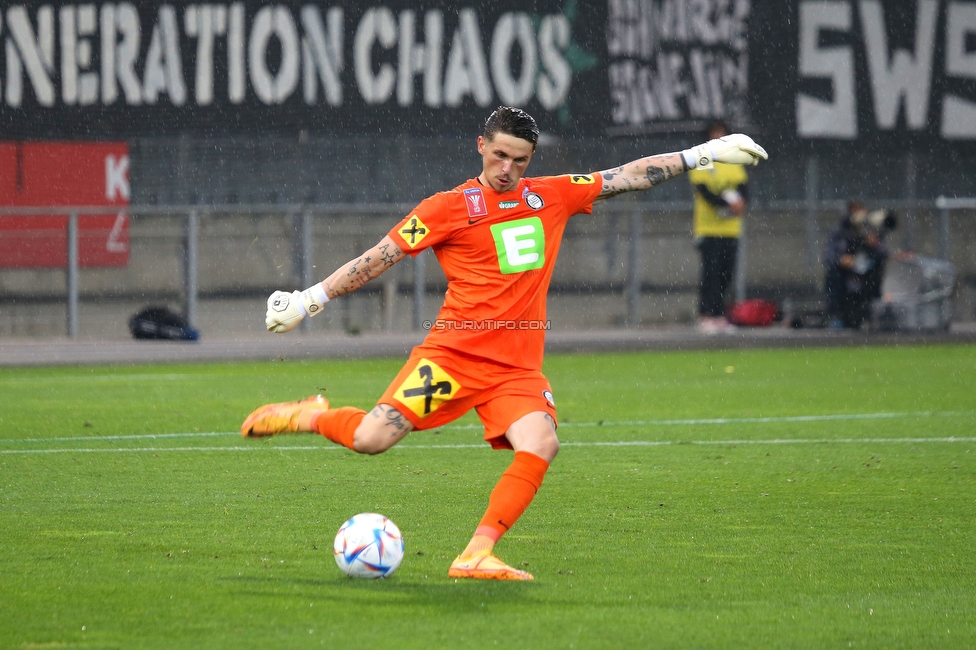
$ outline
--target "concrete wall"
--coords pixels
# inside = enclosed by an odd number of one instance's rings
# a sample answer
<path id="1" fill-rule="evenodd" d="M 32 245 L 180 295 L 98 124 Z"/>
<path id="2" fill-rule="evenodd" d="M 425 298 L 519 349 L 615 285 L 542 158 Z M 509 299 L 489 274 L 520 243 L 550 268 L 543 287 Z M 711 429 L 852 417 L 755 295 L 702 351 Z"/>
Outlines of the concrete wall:
<path id="1" fill-rule="evenodd" d="M 636 248 L 642 290 L 638 311 L 639 325 L 690 323 L 695 319 L 698 258 L 690 232 L 689 211 L 661 212 L 622 197 L 591 216 L 575 216 L 567 229 L 549 298 L 549 313 L 553 329 L 611 328 L 627 323 L 629 306 L 625 296 L 629 255 Z M 266 297 L 274 289 L 303 288 L 295 262 L 297 221 L 290 215 L 253 215 L 242 209 L 238 214 L 201 215 L 198 270 L 200 299 L 196 324 L 208 338 L 262 332 Z M 126 268 L 81 270 L 80 336 L 92 338 L 126 338 L 128 317 L 146 305 L 163 304 L 182 310 L 184 220 L 182 216 L 134 216 L 131 226 L 131 260 Z M 821 285 L 820 248 L 837 215 L 827 211 L 817 215 L 817 242 L 809 241 L 804 214 L 754 210 L 747 223 L 746 272 L 748 295 L 816 306 Z M 63 270 L 1 270 L 0 275 L 0 336 L 59 336 L 65 333 L 65 274 Z M 413 320 L 412 287 L 415 261 L 407 259 L 359 294 L 343 297 L 310 323 L 310 328 L 361 331 L 411 328 Z M 345 214 L 313 217 L 313 278 L 320 279 L 379 240 L 402 215 L 392 212 L 382 215 Z M 949 255 L 961 274 L 956 296 L 956 320 L 973 321 L 976 296 L 976 214 L 960 212 L 953 215 Z M 918 251 L 934 256 L 939 247 L 940 215 L 930 210 L 902 217 L 903 226 L 891 236 L 895 249 L 909 241 Z M 446 281 L 433 255 L 428 252 L 426 264 L 428 289 L 423 318 L 434 319 Z M 640 213 L 640 237 L 632 238 L 633 211 Z"/>

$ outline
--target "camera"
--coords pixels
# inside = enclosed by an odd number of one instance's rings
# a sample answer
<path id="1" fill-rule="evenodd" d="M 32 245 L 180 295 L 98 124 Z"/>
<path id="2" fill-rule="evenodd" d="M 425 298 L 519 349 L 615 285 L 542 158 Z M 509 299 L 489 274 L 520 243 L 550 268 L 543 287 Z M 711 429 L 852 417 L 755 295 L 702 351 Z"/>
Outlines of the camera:
<path id="1" fill-rule="evenodd" d="M 897 225 L 897 218 L 894 211 L 885 209 L 876 209 L 867 213 L 864 220 L 866 226 L 878 232 L 887 232 L 895 229 Z"/>

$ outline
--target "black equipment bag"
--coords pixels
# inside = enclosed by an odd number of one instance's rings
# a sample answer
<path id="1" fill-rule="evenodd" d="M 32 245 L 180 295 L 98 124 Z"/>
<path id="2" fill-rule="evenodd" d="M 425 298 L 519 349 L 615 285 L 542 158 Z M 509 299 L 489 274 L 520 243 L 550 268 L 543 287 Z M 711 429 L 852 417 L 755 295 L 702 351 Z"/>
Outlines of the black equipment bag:
<path id="1" fill-rule="evenodd" d="M 129 328 L 133 338 L 147 340 L 171 340 L 194 341 L 199 339 L 199 331 L 190 327 L 184 318 L 164 306 L 150 306 L 132 316 L 129 321 Z"/>

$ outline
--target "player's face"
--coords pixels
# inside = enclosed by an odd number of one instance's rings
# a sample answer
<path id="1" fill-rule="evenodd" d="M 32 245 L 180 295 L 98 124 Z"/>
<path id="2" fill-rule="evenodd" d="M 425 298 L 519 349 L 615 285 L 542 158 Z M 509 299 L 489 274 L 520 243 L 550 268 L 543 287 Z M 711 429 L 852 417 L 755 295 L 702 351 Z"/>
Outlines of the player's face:
<path id="1" fill-rule="evenodd" d="M 483 136 L 478 136 L 478 150 L 483 158 L 483 170 L 480 179 L 497 192 L 507 192 L 516 188 L 531 159 L 534 149 L 532 143 L 518 137 L 503 133 L 496 133 L 492 139 L 486 141 Z"/>

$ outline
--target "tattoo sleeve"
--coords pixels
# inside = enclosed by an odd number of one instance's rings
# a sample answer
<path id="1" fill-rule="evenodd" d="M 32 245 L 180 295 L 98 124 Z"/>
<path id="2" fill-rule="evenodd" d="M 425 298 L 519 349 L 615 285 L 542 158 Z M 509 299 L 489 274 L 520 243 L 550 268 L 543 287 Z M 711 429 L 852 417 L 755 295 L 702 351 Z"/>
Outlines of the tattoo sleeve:
<path id="1" fill-rule="evenodd" d="M 382 274 L 399 261 L 405 257 L 405 253 L 387 236 L 382 241 L 362 255 L 357 257 L 338 269 L 323 282 L 326 292 L 330 299 L 355 291 Z"/>
<path id="2" fill-rule="evenodd" d="M 656 186 L 686 171 L 682 156 L 676 153 L 652 156 L 636 160 L 621 166 L 601 172 L 603 184 L 600 194 L 597 199 L 599 201 L 628 192 L 645 190 Z"/>
<path id="3" fill-rule="evenodd" d="M 389 437 L 399 439 L 414 429 L 412 423 L 408 420 L 396 409 L 384 404 L 379 404 L 371 411 L 370 416 L 382 421 L 383 428 L 389 431 Z"/>

